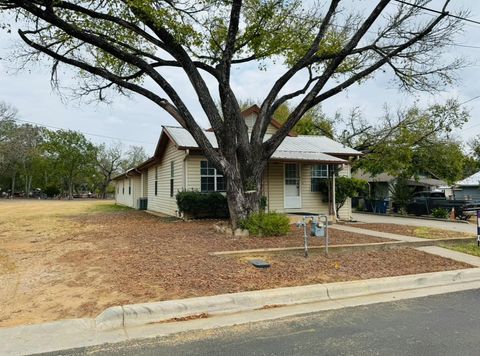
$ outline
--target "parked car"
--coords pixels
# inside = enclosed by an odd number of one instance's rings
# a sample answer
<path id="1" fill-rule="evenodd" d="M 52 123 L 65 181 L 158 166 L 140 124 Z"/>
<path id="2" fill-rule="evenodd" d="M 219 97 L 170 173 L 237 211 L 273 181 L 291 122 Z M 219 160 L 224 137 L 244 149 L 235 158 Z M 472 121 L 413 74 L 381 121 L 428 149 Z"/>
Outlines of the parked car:
<path id="1" fill-rule="evenodd" d="M 455 213 L 455 217 L 459 219 L 466 220 L 471 216 L 476 214 L 476 211 L 480 209 L 480 202 L 464 200 L 447 199 L 444 192 L 438 191 L 423 191 L 414 193 L 413 198 L 406 208 L 408 214 L 412 214 L 417 216 L 424 215 L 430 215 L 434 209 L 442 208 L 450 212 L 453 208 Z"/>

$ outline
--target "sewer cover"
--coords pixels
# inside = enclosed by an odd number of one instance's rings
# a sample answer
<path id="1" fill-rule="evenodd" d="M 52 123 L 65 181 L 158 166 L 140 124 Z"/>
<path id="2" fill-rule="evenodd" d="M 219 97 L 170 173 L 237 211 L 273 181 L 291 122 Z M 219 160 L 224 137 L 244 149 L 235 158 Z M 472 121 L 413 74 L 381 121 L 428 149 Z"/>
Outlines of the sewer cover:
<path id="1" fill-rule="evenodd" d="M 259 259 L 253 259 L 248 261 L 254 266 L 258 268 L 269 268 L 270 266 L 271 265 L 267 262 L 263 260 Z"/>

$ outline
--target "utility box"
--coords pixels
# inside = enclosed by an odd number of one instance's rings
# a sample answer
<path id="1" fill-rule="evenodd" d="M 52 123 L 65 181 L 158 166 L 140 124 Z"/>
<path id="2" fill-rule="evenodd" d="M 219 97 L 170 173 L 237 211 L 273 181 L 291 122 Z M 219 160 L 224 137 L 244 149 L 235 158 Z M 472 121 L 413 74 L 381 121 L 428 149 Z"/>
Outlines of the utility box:
<path id="1" fill-rule="evenodd" d="M 325 237 L 326 235 L 326 227 L 323 221 L 321 221 L 317 218 L 313 218 L 311 224 L 311 235 L 315 237 Z"/>
<path id="2" fill-rule="evenodd" d="M 147 210 L 148 206 L 148 198 L 138 198 L 138 202 L 137 205 L 139 210 Z"/>

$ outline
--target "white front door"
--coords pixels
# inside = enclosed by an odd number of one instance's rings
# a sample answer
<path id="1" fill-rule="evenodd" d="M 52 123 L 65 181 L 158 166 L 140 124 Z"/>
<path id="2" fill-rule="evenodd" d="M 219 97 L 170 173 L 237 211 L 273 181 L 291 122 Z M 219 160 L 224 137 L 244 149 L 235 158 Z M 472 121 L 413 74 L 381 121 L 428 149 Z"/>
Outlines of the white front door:
<path id="1" fill-rule="evenodd" d="M 284 206 L 287 210 L 287 208 L 301 208 L 300 182 L 300 178 L 299 165 L 295 163 L 285 163 L 284 168 L 284 190 L 285 194 L 284 199 Z"/>

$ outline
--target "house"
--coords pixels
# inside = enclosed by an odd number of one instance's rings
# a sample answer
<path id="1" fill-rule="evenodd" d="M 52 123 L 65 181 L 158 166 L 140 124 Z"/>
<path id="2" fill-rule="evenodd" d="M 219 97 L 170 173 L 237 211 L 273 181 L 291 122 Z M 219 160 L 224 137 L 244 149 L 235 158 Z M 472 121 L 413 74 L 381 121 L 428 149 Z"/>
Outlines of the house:
<path id="1" fill-rule="evenodd" d="M 480 172 L 478 172 L 456 183 L 454 187 L 455 197 L 456 199 L 465 200 L 480 200 Z"/>
<path id="2" fill-rule="evenodd" d="M 203 192 L 224 191 L 225 183 L 222 174 L 209 164 L 190 133 L 185 128 L 164 126 L 153 157 L 138 166 L 119 176 L 114 178 L 117 203 L 139 209 L 139 198 L 147 198 L 147 210 L 173 215 L 179 215 L 175 195 L 180 190 L 194 190 Z M 339 175 L 350 176 L 349 158 L 358 157 L 361 153 L 323 136 L 304 136 L 291 133 L 282 143 L 268 162 L 262 184 L 262 193 L 267 199 L 267 210 L 288 213 L 331 213 L 332 204 L 328 204 L 329 198 L 321 195 L 319 181 L 326 179 L 333 168 L 339 170 Z M 256 105 L 242 112 L 250 131 L 260 110 Z M 350 218 L 351 212 L 350 204 L 346 203 L 339 213 L 340 218 Z M 282 125 L 273 119 L 267 130 L 267 137 L 275 132 Z M 217 147 L 215 136 L 211 130 L 206 130 L 205 134 L 213 146 Z"/>
<path id="3" fill-rule="evenodd" d="M 363 204 L 367 210 L 379 213 L 385 213 L 392 198 L 392 189 L 396 181 L 397 177 L 384 173 L 373 175 L 362 170 L 358 170 L 352 174 L 353 177 L 367 181 L 369 190 L 368 195 L 359 200 L 354 199 L 353 204 L 354 208 Z M 445 191 L 447 187 L 447 183 L 441 180 L 425 176 L 418 176 L 420 177 L 408 179 L 407 183 L 413 192 L 424 191 L 441 190 Z M 387 204 L 383 204 L 386 200 Z"/>

